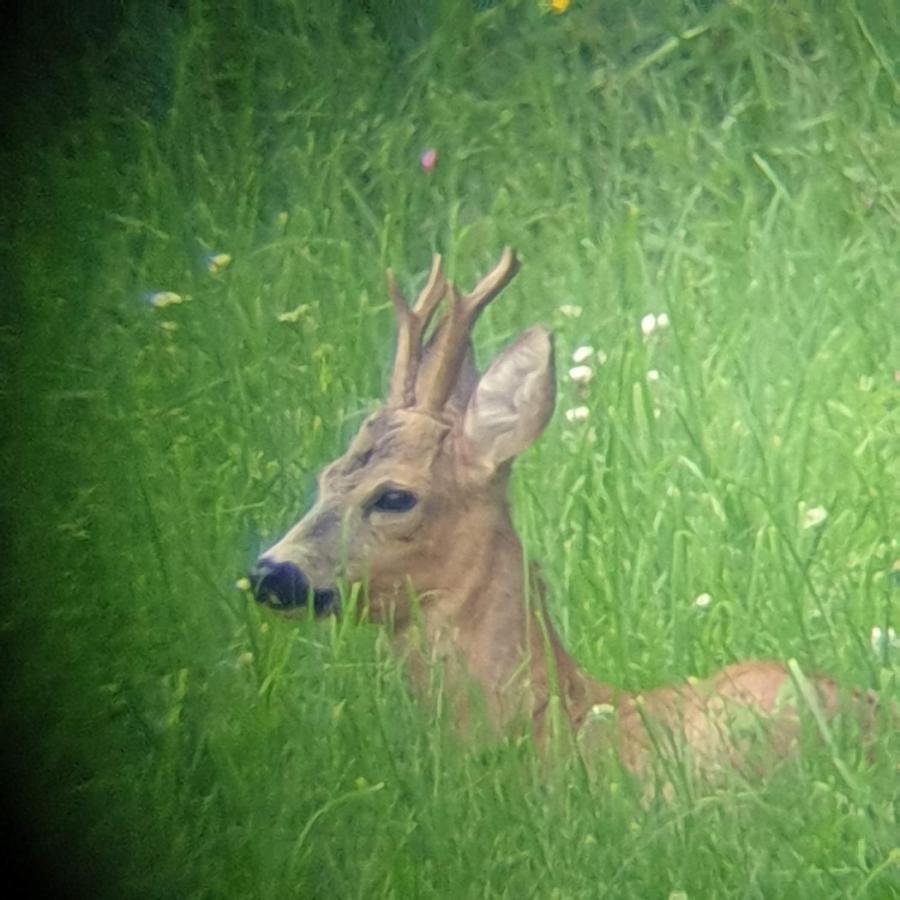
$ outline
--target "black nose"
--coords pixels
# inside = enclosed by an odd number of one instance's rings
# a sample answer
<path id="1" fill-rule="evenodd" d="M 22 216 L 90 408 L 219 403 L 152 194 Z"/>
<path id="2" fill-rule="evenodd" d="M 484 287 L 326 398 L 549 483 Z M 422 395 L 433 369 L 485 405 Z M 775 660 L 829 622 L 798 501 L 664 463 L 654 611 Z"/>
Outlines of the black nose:
<path id="1" fill-rule="evenodd" d="M 278 562 L 262 557 L 251 572 L 249 577 L 254 595 L 259 602 L 272 604 L 279 607 L 290 608 L 306 606 L 311 598 L 314 611 L 318 614 L 323 614 L 331 610 L 335 602 L 335 592 L 331 590 L 312 589 L 307 576 L 295 564 L 288 562 Z"/>
<path id="2" fill-rule="evenodd" d="M 308 580 L 302 571 L 296 566 L 288 562 L 278 563 L 262 557 L 249 576 L 255 598 L 261 602 L 273 602 L 282 606 L 298 606 L 306 604 L 310 587 Z"/>

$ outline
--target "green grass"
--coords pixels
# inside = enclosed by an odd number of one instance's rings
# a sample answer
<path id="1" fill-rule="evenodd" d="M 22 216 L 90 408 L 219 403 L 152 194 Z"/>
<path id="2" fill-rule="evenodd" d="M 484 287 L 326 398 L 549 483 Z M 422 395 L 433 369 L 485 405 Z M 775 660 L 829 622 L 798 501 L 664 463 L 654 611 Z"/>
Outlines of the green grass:
<path id="1" fill-rule="evenodd" d="M 337 454 L 385 388 L 392 318 L 382 276 L 390 264 L 411 289 L 439 249 L 452 276 L 467 286 L 511 243 L 524 261 L 523 272 L 484 318 L 476 338 L 481 361 L 537 320 L 555 328 L 560 372 L 558 413 L 543 440 L 519 462 L 513 488 L 520 533 L 552 584 L 551 610 L 572 653 L 598 678 L 635 690 L 710 672 L 735 659 L 771 655 L 897 699 L 897 650 L 871 651 L 869 629 L 897 627 L 897 433 L 900 26 L 893 2 L 575 3 L 565 16 L 543 15 L 531 0 L 476 11 L 477 3 L 377 4 L 368 19 L 355 4 L 284 2 L 219 6 L 198 2 L 156 19 L 126 7 L 118 30 L 45 82 L 73 100 L 58 116 L 24 92 L 2 162 L 16 176 L 4 222 L 11 251 L 5 274 L 16 303 L 4 310 L 4 506 L 11 526 L 5 585 L 7 763 L 32 851 L 66 878 L 107 896 L 248 897 L 887 897 L 900 895 L 895 751 L 886 733 L 872 760 L 846 742 L 807 751 L 766 784 L 736 784 L 646 805 L 637 786 L 613 769 L 593 781 L 575 766 L 544 767 L 525 742 L 470 752 L 406 693 L 401 667 L 375 629 L 344 622 L 286 622 L 253 608 L 233 586 L 262 546 L 301 516 L 318 469 Z M 570 352 L 586 343 L 608 355 L 582 395 L 566 377 Z M 666 311 L 672 326 L 643 339 L 640 317 Z M 190 299 L 154 310 L 140 296 L 168 289 Z M 202 264 L 205 252 L 229 252 L 234 262 L 215 277 Z M 426 176 L 417 157 L 429 145 L 439 150 L 438 168 Z M 562 411 L 584 404 L 590 420 L 571 426 Z M 804 509 L 822 506 L 828 518 L 804 529 Z M 582 306 L 580 319 L 563 316 L 562 304 Z"/>

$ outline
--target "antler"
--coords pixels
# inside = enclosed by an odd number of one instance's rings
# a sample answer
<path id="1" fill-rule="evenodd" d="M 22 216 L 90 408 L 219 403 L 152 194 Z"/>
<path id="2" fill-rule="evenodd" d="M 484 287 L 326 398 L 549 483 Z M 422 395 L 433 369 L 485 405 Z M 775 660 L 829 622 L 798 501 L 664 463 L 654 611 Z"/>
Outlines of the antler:
<path id="1" fill-rule="evenodd" d="M 513 278 L 519 269 L 519 263 L 511 248 L 506 247 L 494 269 L 483 278 L 469 294 L 460 295 L 455 286 L 451 282 L 447 287 L 449 298 L 449 309 L 436 334 L 434 351 L 434 365 L 428 370 L 426 383 L 419 386 L 418 394 L 415 398 L 416 405 L 432 413 L 441 412 L 452 392 L 468 345 L 468 338 L 479 315 Z"/>
<path id="2" fill-rule="evenodd" d="M 395 309 L 398 330 L 396 354 L 388 401 L 389 405 L 409 407 L 415 403 L 415 384 L 422 353 L 422 339 L 435 310 L 446 292 L 447 282 L 441 268 L 441 256 L 435 253 L 427 283 L 411 308 L 399 289 L 392 269 L 386 270 L 388 290 Z"/>

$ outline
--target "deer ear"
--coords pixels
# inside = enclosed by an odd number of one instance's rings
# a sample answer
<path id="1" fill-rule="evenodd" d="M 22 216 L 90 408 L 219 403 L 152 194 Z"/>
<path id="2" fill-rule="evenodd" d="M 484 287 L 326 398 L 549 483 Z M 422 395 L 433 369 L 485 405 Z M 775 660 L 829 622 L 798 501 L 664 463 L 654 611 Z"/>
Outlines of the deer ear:
<path id="1" fill-rule="evenodd" d="M 552 336 L 544 327 L 535 327 L 526 332 L 496 358 L 479 380 L 469 401 L 464 415 L 462 432 L 467 456 L 492 471 L 530 446 L 542 432 L 552 415 L 555 399 L 555 375 Z"/>

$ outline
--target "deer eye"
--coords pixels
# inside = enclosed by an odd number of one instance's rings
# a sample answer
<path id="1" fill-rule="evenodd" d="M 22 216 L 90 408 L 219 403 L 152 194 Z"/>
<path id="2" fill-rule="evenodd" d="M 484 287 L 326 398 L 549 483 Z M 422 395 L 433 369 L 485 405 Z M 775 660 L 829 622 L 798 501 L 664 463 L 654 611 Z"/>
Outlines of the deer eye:
<path id="1" fill-rule="evenodd" d="M 406 490 L 394 488 L 386 488 L 376 495 L 369 508 L 384 512 L 406 512 L 410 510 L 416 505 L 417 501 L 415 494 Z"/>

